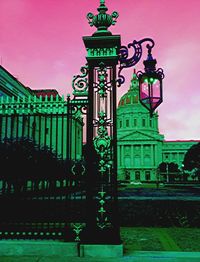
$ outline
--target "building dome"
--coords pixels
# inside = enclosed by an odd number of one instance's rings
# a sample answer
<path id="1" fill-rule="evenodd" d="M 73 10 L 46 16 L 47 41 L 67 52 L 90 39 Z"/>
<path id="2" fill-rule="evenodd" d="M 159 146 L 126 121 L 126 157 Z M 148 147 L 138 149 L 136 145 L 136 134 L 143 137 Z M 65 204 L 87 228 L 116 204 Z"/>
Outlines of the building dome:
<path id="1" fill-rule="evenodd" d="M 122 96 L 118 104 L 118 107 L 121 107 L 134 104 L 139 104 L 139 83 L 135 70 L 134 71 L 133 76 L 132 78 L 130 87 L 127 93 Z"/>

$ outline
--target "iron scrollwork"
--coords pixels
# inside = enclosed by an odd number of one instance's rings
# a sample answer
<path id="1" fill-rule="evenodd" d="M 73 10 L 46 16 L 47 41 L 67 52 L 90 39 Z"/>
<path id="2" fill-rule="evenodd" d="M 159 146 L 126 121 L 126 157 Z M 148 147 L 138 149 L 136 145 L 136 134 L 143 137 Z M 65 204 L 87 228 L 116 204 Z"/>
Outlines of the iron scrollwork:
<path id="1" fill-rule="evenodd" d="M 111 140 L 110 136 L 108 136 L 108 132 L 106 127 L 107 123 L 106 116 L 104 112 L 99 112 L 98 130 L 97 131 L 98 136 L 95 137 L 93 142 L 96 151 L 99 155 L 100 156 L 99 167 L 99 171 L 100 171 L 102 175 L 110 166 L 107 160 L 108 156 L 110 152 Z"/>
<path id="2" fill-rule="evenodd" d="M 128 47 L 124 46 L 121 46 L 120 50 L 119 48 L 119 61 L 120 63 L 118 75 L 118 81 L 117 79 L 118 86 L 121 86 L 125 81 L 125 79 L 123 75 L 121 75 L 121 71 L 125 68 L 131 67 L 135 65 L 140 61 L 142 54 L 142 45 L 144 42 L 150 42 L 150 44 L 148 43 L 146 46 L 147 49 L 151 51 L 155 44 L 153 40 L 150 38 L 145 38 L 139 41 L 134 40 L 133 42 L 128 44 Z M 129 48 L 131 48 L 131 46 L 134 50 L 134 53 L 132 57 L 129 57 Z"/>
<path id="3" fill-rule="evenodd" d="M 81 75 L 77 75 L 73 76 L 72 85 L 73 90 L 74 88 L 73 94 L 76 98 L 76 96 L 82 97 L 83 96 L 87 96 L 88 94 L 88 77 L 87 79 L 88 71 L 88 67 L 87 63 L 84 67 L 83 65 L 80 70 L 82 74 Z"/>

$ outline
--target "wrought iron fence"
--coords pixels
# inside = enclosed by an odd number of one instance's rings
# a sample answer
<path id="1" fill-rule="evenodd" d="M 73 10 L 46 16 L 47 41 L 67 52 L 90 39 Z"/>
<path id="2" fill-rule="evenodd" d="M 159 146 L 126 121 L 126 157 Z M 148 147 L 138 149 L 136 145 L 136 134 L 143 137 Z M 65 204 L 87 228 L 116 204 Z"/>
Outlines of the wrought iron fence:
<path id="1" fill-rule="evenodd" d="M 74 110 L 74 103 L 64 101 L 57 99 L 56 103 L 52 99 L 44 101 L 34 98 L 34 101 L 31 100 L 20 103 L 13 99 L 0 102 L 0 162 L 1 166 L 0 181 L 0 204 L 1 208 L 0 225 L 0 238 L 39 239 L 61 239 L 69 241 L 74 240 L 79 241 L 81 232 L 84 225 L 85 213 L 85 165 L 83 155 L 83 119 L 80 110 Z"/>

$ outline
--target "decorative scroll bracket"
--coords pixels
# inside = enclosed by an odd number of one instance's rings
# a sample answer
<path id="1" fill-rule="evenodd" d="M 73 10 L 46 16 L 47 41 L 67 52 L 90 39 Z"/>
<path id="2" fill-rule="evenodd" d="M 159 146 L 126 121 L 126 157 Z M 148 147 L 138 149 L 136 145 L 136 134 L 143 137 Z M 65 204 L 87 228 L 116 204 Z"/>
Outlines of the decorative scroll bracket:
<path id="1" fill-rule="evenodd" d="M 119 54 L 118 52 L 120 65 L 119 67 L 118 78 L 117 82 L 118 86 L 120 86 L 125 82 L 125 78 L 122 74 L 121 76 L 121 72 L 124 68 L 128 68 L 131 67 L 135 65 L 140 61 L 142 54 L 142 44 L 145 42 L 151 42 L 147 44 L 146 47 L 148 50 L 148 56 L 151 55 L 151 51 L 155 44 L 153 40 L 150 38 L 145 38 L 143 39 L 138 41 L 134 40 L 133 42 L 128 44 L 128 47 L 124 46 L 120 46 L 122 47 L 119 50 Z M 129 48 L 131 48 L 131 46 L 134 50 L 134 53 L 132 57 L 129 57 Z"/>

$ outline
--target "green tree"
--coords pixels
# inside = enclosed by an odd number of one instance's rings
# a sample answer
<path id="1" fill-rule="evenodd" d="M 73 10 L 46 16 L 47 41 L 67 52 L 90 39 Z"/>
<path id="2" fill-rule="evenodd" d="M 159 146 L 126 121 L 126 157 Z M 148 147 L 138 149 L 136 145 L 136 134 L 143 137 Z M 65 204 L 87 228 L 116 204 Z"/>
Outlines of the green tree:
<path id="1" fill-rule="evenodd" d="M 173 182 L 180 179 L 180 175 L 179 177 L 180 171 L 177 164 L 173 162 L 167 163 L 169 162 L 163 162 L 161 163 L 160 163 L 159 167 L 158 167 L 160 175 L 164 178 L 165 181 L 169 182 Z"/>
<path id="2" fill-rule="evenodd" d="M 185 155 L 183 163 L 184 165 L 184 170 L 186 174 L 190 174 L 193 179 L 197 178 L 199 182 L 200 180 L 200 143 L 191 146 Z"/>
<path id="3" fill-rule="evenodd" d="M 63 179 L 65 175 L 64 165 L 50 149 L 46 147 L 41 148 L 36 144 L 32 141 L 28 139 L 22 139 L 17 141 L 9 139 L 0 144 L 0 163 L 2 170 L 0 178 L 3 182 L 3 191 L 11 192 L 9 191 L 13 190 L 16 192 L 21 192 L 27 190 L 27 181 L 32 181 L 33 190 L 39 190 L 39 183 L 43 183 L 44 181 L 48 181 L 48 187 L 55 187 L 56 179 Z"/>

